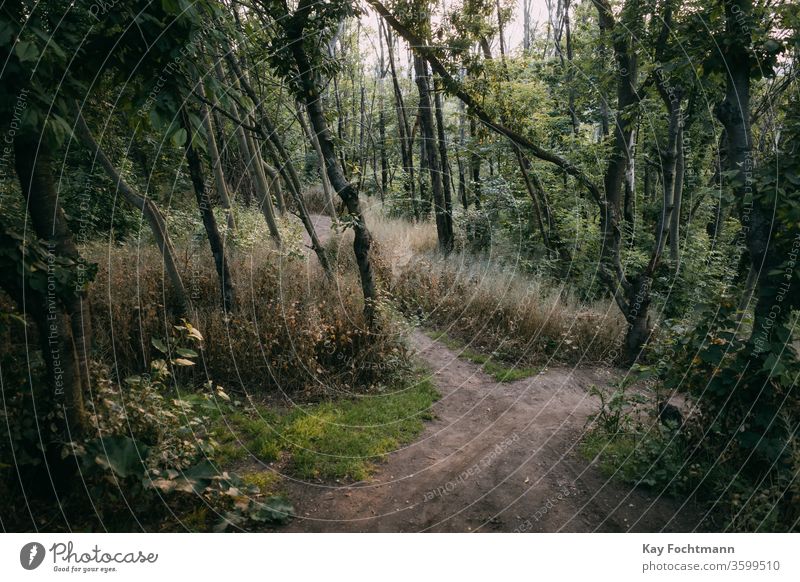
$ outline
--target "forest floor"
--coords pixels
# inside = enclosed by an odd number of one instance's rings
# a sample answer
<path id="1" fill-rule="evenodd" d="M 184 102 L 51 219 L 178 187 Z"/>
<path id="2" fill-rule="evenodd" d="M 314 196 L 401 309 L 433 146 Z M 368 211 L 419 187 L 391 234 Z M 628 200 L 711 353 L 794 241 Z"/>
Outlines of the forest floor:
<path id="1" fill-rule="evenodd" d="M 589 416 L 597 410 L 597 400 L 588 394 L 589 386 L 609 384 L 615 371 L 595 368 L 550 368 L 515 382 L 498 382 L 477 364 L 463 359 L 444 344 L 415 329 L 409 340 L 419 359 L 427 365 L 441 398 L 433 407 L 434 420 L 429 422 L 417 441 L 390 454 L 368 481 L 346 484 L 315 481 L 287 480 L 285 485 L 297 516 L 283 531 L 314 532 L 320 531 L 443 532 L 494 531 L 511 532 L 692 531 L 697 523 L 696 513 L 687 505 L 646 492 L 603 474 L 597 464 L 581 455 L 580 444 Z M 315 216 L 315 224 L 324 240 L 329 237 L 329 218 Z"/>

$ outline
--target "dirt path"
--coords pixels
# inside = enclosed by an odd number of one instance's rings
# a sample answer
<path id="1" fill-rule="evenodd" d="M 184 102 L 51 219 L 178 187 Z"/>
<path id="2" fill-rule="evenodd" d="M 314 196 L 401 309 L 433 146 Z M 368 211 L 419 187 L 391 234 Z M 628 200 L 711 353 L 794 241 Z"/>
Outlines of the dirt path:
<path id="1" fill-rule="evenodd" d="M 442 398 L 434 405 L 435 418 L 416 442 L 389 455 L 370 481 L 345 485 L 317 482 L 287 481 L 288 492 L 298 514 L 287 529 L 291 531 L 372 531 L 395 532 L 441 531 L 529 531 L 533 532 L 650 531 L 691 531 L 694 527 L 690 512 L 677 514 L 679 504 L 663 499 L 655 499 L 616 480 L 609 480 L 576 450 L 588 416 L 596 409 L 597 401 L 588 395 L 589 385 L 609 382 L 611 373 L 597 370 L 558 368 L 512 383 L 500 384 L 474 364 L 458 358 L 456 353 L 416 330 L 410 338 L 418 356 L 429 365 Z M 315 220 L 321 237 L 328 239 L 330 219 L 316 215 Z"/>
<path id="2" fill-rule="evenodd" d="M 458 359 L 454 352 L 417 331 L 411 336 L 421 358 L 430 365 L 442 397 L 434 406 L 435 418 L 416 442 L 391 454 L 370 481 L 348 485 L 291 481 L 288 491 L 299 515 L 287 529 L 294 531 L 373 531 L 396 532 L 439 531 L 521 531 L 544 532 L 567 531 L 690 531 L 695 526 L 689 515 L 676 514 L 678 504 L 654 498 L 604 476 L 575 450 L 587 417 L 597 405 L 587 394 L 588 385 L 609 381 L 607 373 L 559 368 L 514 383 L 499 384 L 472 363 Z"/>

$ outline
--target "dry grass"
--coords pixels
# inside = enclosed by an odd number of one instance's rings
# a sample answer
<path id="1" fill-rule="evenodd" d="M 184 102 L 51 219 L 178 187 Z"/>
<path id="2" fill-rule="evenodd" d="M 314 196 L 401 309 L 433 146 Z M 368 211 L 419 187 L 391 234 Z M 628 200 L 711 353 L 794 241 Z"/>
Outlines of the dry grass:
<path id="1" fill-rule="evenodd" d="M 552 359 L 560 362 L 603 361 L 624 331 L 624 322 L 612 304 L 589 306 L 578 303 L 566 289 L 553 287 L 519 273 L 506 270 L 484 259 L 455 254 L 446 259 L 431 254 L 413 260 L 392 286 L 392 291 L 404 312 L 418 315 L 423 323 L 437 327 L 477 348 L 495 353 L 502 359 L 534 363 Z"/>
<path id="2" fill-rule="evenodd" d="M 389 369 L 401 370 L 406 363 L 402 336 L 391 319 L 383 317 L 380 335 L 366 333 L 362 311 L 364 306 L 356 273 L 348 269 L 333 283 L 326 280 L 315 260 L 287 244 L 280 254 L 268 243 L 260 242 L 248 250 L 231 251 L 231 265 L 239 309 L 228 316 L 222 312 L 217 277 L 206 243 L 182 242 L 178 249 L 185 286 L 193 298 L 193 315 L 188 319 L 203 332 L 202 366 L 195 367 L 191 381 L 197 385 L 210 379 L 230 389 L 259 393 L 285 394 L 307 400 L 338 391 L 364 391 L 382 383 Z M 101 266 L 90 292 L 97 356 L 110 363 L 119 378 L 145 370 L 150 359 L 159 356 L 150 340 L 167 336 L 172 322 L 169 307 L 175 303 L 162 273 L 160 255 L 151 244 L 138 249 L 127 246 L 109 248 L 91 247 L 87 255 Z"/>
<path id="3" fill-rule="evenodd" d="M 304 202 L 307 210 L 312 213 L 329 215 L 328 202 L 325 193 L 321 185 L 316 185 L 308 187 L 304 192 L 303 195 Z M 339 198 L 334 195 L 334 204 L 340 204 Z"/>
<path id="4" fill-rule="evenodd" d="M 537 364 L 550 361 L 568 363 L 611 363 L 625 328 L 624 320 L 611 301 L 590 306 L 577 301 L 567 288 L 546 283 L 528 274 L 506 267 L 498 261 L 463 251 L 455 252 L 445 258 L 438 251 L 435 225 L 432 221 L 417 223 L 387 217 L 379 203 L 366 207 L 366 221 L 375 241 L 373 259 L 375 270 L 387 297 L 405 314 L 417 318 L 421 324 L 444 332 L 473 348 L 514 363 Z M 349 231 L 332 239 L 329 245 L 344 273 L 354 271 L 350 248 L 352 237 Z"/>

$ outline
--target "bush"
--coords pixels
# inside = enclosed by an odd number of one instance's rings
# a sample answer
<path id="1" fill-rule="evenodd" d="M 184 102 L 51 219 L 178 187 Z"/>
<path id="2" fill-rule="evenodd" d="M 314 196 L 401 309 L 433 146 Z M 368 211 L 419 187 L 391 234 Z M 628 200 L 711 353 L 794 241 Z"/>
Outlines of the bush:
<path id="1" fill-rule="evenodd" d="M 689 495 L 708 510 L 711 519 L 705 526 L 718 531 L 797 531 L 800 514 L 800 443 L 796 432 L 800 422 L 800 408 L 793 392 L 800 367 L 789 336 L 776 338 L 777 351 L 757 352 L 752 343 L 737 338 L 737 314 L 734 300 L 723 298 L 718 305 L 694 313 L 691 326 L 675 326 L 649 347 L 648 364 L 636 366 L 628 382 L 639 381 L 657 390 L 651 402 L 656 405 L 665 395 L 684 394 L 689 415 L 680 427 L 662 427 L 654 420 L 649 425 L 631 422 L 616 432 L 598 422 L 589 439 L 594 454 L 599 453 L 611 470 L 631 481 L 684 497 Z M 627 401 L 624 406 L 633 407 L 634 403 Z"/>
<path id="2" fill-rule="evenodd" d="M 163 356 L 151 362 L 149 373 L 128 378 L 121 385 L 111 381 L 105 367 L 94 363 L 92 371 L 93 398 L 87 402 L 92 430 L 70 442 L 61 442 L 43 426 L 53 427 L 57 419 L 37 412 L 24 392 L 5 393 L 3 415 L 15 430 L 0 445 L 4 459 L 12 449 L 18 478 L 13 484 L 8 474 L 1 482 L 6 489 L 16 490 L 11 499 L 23 498 L 36 504 L 35 514 L 12 502 L 4 518 L 5 527 L 15 530 L 39 529 L 29 517 L 48 524 L 48 530 L 82 531 L 109 530 L 119 531 L 183 529 L 183 519 L 200 511 L 203 517 L 192 527 L 224 529 L 232 524 L 244 529 L 262 523 L 279 523 L 287 520 L 293 509 L 282 497 L 264 497 L 258 487 L 247 486 L 236 474 L 222 473 L 212 464 L 217 448 L 206 429 L 211 423 L 210 412 L 222 402 L 232 401 L 221 386 L 210 383 L 201 391 L 184 392 L 178 382 L 181 369 L 194 366 L 202 336 L 189 322 L 174 325 L 170 339 L 153 339 L 153 345 Z M 215 524 L 210 515 L 224 518 Z"/>

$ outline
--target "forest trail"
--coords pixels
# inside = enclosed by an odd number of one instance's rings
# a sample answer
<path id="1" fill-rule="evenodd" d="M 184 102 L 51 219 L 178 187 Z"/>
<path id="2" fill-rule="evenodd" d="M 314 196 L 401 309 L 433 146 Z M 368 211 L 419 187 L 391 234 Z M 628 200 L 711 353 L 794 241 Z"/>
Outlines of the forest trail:
<path id="1" fill-rule="evenodd" d="M 368 481 L 351 484 L 287 481 L 287 489 L 298 515 L 286 529 L 293 531 L 374 531 L 397 532 L 437 531 L 441 532 L 478 531 L 584 532 L 601 531 L 691 531 L 695 525 L 687 505 L 681 512 L 679 503 L 650 495 L 605 475 L 577 450 L 588 416 L 597 409 L 597 401 L 587 393 L 592 384 L 607 384 L 613 377 L 608 369 L 550 368 L 534 376 L 510 383 L 500 383 L 441 343 L 415 329 L 409 338 L 418 358 L 426 363 L 442 398 L 432 406 L 434 417 L 417 441 L 390 454 Z M 314 217 L 326 239 L 328 217 Z"/>

